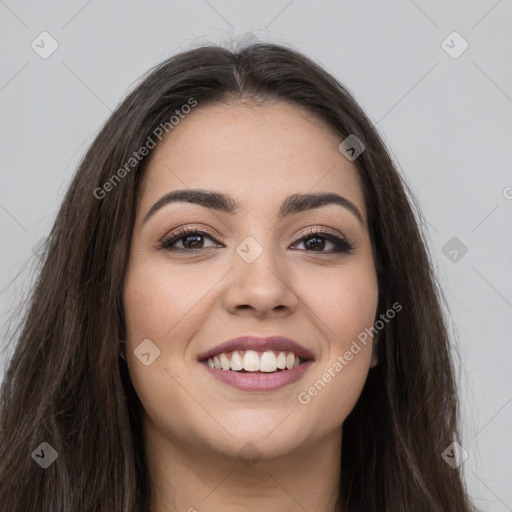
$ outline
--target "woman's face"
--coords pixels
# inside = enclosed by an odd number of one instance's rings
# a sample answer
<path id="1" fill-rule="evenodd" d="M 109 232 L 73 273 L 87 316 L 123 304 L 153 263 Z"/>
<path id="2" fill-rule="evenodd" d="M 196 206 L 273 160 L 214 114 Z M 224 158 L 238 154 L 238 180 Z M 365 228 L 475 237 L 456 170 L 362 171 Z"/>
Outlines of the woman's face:
<path id="1" fill-rule="evenodd" d="M 362 189 L 356 169 L 337 149 L 342 139 L 321 121 L 298 108 L 287 104 L 198 106 L 153 150 L 140 191 L 124 293 L 127 335 L 126 358 L 133 384 L 143 405 L 145 430 L 162 449 L 172 446 L 205 457 L 241 457 L 248 449 L 264 459 L 289 454 L 341 433 L 341 425 L 359 398 L 370 367 L 375 364 L 371 338 L 356 351 L 353 341 L 375 322 L 378 289 Z M 285 336 L 306 349 L 301 355 L 308 361 L 295 368 L 289 352 L 300 356 L 301 349 L 290 344 L 237 344 L 217 349 L 223 342 L 242 336 Z M 226 197 L 226 202 L 209 199 L 200 204 L 186 201 L 160 201 L 164 196 L 180 190 L 189 194 L 197 190 Z M 346 199 L 319 205 L 313 200 L 300 202 L 300 207 L 294 208 L 290 196 L 333 194 Z M 231 368 L 261 369 L 256 373 L 226 369 Z M 215 351 L 218 361 L 201 357 Z M 185 227 L 201 233 L 182 235 Z M 282 369 L 285 359 L 292 369 Z"/>

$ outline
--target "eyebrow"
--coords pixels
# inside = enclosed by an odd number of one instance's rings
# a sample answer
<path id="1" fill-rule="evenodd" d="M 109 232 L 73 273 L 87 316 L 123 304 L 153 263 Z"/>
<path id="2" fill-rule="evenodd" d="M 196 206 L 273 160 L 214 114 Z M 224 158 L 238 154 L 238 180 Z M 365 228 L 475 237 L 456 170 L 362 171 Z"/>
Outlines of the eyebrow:
<path id="1" fill-rule="evenodd" d="M 178 190 L 170 192 L 161 197 L 149 210 L 145 216 L 143 222 L 144 223 L 160 209 L 168 204 L 176 202 L 186 202 L 233 215 L 239 212 L 242 208 L 242 204 L 229 195 L 219 192 L 197 189 L 188 189 L 186 190 Z M 287 197 L 283 202 L 280 208 L 278 216 L 279 220 L 286 216 L 325 206 L 325 205 L 334 204 L 340 205 L 352 213 L 358 220 L 361 225 L 365 228 L 365 222 L 359 210 L 350 200 L 336 193 L 307 193 L 303 194 L 294 194 Z"/>

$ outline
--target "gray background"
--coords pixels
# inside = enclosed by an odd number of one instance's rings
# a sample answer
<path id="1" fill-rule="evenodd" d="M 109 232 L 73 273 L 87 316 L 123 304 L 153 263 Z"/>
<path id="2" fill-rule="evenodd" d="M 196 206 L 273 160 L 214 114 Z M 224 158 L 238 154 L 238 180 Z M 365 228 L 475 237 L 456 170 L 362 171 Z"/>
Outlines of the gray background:
<path id="1" fill-rule="evenodd" d="M 0 217 L 1 256 L 0 295 L 1 335 L 4 340 L 13 309 L 28 289 L 38 262 L 34 247 L 46 236 L 74 169 L 100 126 L 142 73 L 174 53 L 206 42 L 223 43 L 250 32 L 261 40 L 288 43 L 315 59 L 348 87 L 378 127 L 417 198 L 428 224 L 429 247 L 448 302 L 461 357 L 461 381 L 464 421 L 464 447 L 470 456 L 463 465 L 471 494 L 483 510 L 494 512 L 512 511 L 512 448 L 508 438 L 512 423 L 511 348 L 510 324 L 512 305 L 512 179 L 511 166 L 512 63 L 511 0 L 431 2 L 404 0 L 378 2 L 289 0 L 250 2 L 230 0 L 196 0 L 188 2 L 55 1 L 39 2 L 0 0 L 0 41 L 2 49 L 0 75 L 1 134 Z M 31 48 L 32 41 L 47 52 L 51 41 L 40 34 L 45 30 L 58 42 L 58 49 L 45 60 Z M 459 53 L 464 42 L 449 35 L 456 30 L 470 47 L 454 59 L 444 50 Z M 9 353 L 2 352 L 0 362 L 4 366 Z"/>

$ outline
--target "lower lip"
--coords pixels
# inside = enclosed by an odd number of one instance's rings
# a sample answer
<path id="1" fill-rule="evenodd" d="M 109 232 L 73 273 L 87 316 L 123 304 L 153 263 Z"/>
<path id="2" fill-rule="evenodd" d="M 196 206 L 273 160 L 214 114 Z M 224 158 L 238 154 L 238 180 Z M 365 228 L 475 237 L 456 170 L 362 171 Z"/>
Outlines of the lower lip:
<path id="1" fill-rule="evenodd" d="M 310 360 L 294 368 L 273 373 L 243 373 L 230 370 L 224 370 L 212 368 L 203 362 L 204 367 L 217 379 L 240 390 L 247 391 L 272 391 L 283 387 L 301 378 L 304 373 L 311 365 L 313 361 Z"/>

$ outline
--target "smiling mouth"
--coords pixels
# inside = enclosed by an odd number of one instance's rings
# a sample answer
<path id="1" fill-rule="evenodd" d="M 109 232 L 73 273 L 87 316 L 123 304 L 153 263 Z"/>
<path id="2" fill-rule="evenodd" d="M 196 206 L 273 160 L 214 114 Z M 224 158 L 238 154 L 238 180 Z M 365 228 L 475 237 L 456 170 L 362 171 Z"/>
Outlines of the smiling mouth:
<path id="1" fill-rule="evenodd" d="M 223 352 L 211 357 L 206 358 L 200 361 L 206 363 L 210 368 L 227 371 L 232 371 L 240 373 L 253 373 L 257 374 L 266 373 L 278 373 L 298 367 L 308 361 L 297 355 L 291 351 L 279 351 L 269 350 L 265 351 L 245 350 L 234 350 L 236 351 Z"/>

